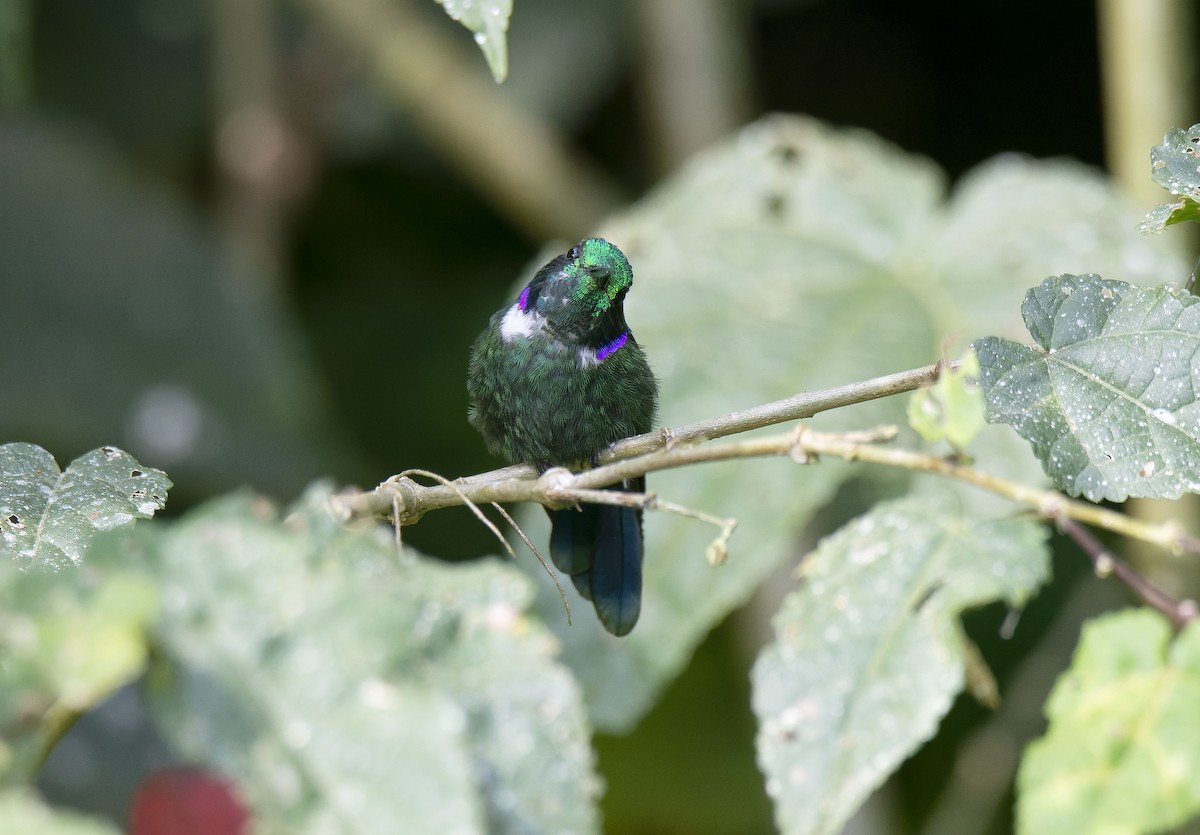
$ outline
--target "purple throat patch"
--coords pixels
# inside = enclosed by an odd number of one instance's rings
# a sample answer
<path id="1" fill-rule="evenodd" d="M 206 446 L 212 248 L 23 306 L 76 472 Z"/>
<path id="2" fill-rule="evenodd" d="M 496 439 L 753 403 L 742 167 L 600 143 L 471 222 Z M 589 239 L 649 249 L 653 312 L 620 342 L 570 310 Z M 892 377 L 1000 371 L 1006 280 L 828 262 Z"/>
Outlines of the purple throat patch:
<path id="1" fill-rule="evenodd" d="M 616 352 L 625 345 L 629 337 L 629 332 L 624 332 L 612 341 L 599 348 L 596 353 L 596 361 L 602 361 Z"/>
<path id="2" fill-rule="evenodd" d="M 518 306 L 521 311 L 525 311 L 528 306 L 530 288 L 527 286 L 522 292 L 519 298 Z"/>

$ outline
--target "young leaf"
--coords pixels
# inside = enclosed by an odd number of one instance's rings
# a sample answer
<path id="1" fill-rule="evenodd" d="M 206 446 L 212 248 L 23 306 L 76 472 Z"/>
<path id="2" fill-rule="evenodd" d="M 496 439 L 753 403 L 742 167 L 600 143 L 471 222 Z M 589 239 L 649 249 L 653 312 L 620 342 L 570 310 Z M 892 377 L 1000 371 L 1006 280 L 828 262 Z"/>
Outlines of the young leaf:
<path id="1" fill-rule="evenodd" d="M 1159 233 L 1167 226 L 1188 220 L 1200 221 L 1200 137 L 1200 123 L 1186 130 L 1174 129 L 1167 133 L 1162 144 L 1151 150 L 1153 180 L 1180 199 L 1171 204 L 1160 204 L 1146 216 L 1139 228 L 1144 233 Z"/>
<path id="2" fill-rule="evenodd" d="M 1018 776 L 1018 831 L 1022 833 L 1067 832 L 1083 835 L 1171 831 L 1200 813 L 1200 698 L 1200 624 L 1193 622 L 1172 642 L 1170 625 L 1160 614 L 1144 609 L 1118 612 L 1097 619 L 1086 625 L 1070 669 L 1058 681 L 1046 707 L 1049 726 L 1045 736 L 1029 745 Z"/>
<path id="3" fill-rule="evenodd" d="M 474 39 L 484 54 L 496 82 L 503 82 L 507 75 L 508 67 L 507 44 L 507 30 L 512 11 L 512 0 L 437 0 L 444 8 L 448 15 L 474 33 Z"/>
<path id="4" fill-rule="evenodd" d="M 960 366 L 944 368 L 934 385 L 918 390 L 909 398 L 908 413 L 909 424 L 927 441 L 933 443 L 945 439 L 956 449 L 963 449 L 973 440 L 985 424 L 985 406 L 982 393 L 978 385 L 979 369 L 978 357 L 973 350 L 968 350 Z"/>
<path id="5" fill-rule="evenodd" d="M 786 599 L 775 621 L 775 641 L 763 651 L 753 669 L 754 709 L 759 719 L 758 755 L 783 833 L 837 833 L 864 800 L 894 768 L 929 738 L 963 685 L 965 648 L 958 616 L 964 609 L 1000 599 L 1018 607 L 1049 575 L 1044 526 L 1028 521 L 971 521 L 942 503 L 910 499 L 881 505 L 822 542 L 804 565 L 804 585 Z"/>
<path id="6" fill-rule="evenodd" d="M 397 551 L 386 528 L 347 532 L 331 520 L 325 508 L 327 493 L 317 491 L 282 523 L 265 501 L 240 497 L 211 505 L 164 529 L 137 531 L 147 549 L 143 565 L 156 576 L 165 604 L 157 630 L 162 662 L 150 672 L 150 697 L 163 730 L 183 755 L 233 778 L 263 826 L 292 833 L 393 831 L 399 820 L 412 832 L 590 832 L 597 827 L 594 801 L 600 787 L 593 770 L 590 734 L 577 685 L 554 660 L 555 645 L 541 626 L 522 615 L 533 591 L 525 577 L 495 560 L 452 565 Z"/>
<path id="7" fill-rule="evenodd" d="M 1047 279 L 1027 294 L 1021 310 L 1037 348 L 993 336 L 975 342 L 982 368 L 980 380 L 986 395 L 989 421 L 1009 423 L 1031 443 L 1046 472 L 1063 491 L 1092 500 L 1123 501 L 1127 496 L 1176 498 L 1185 491 L 1200 490 L 1200 370 L 1193 365 L 1200 343 L 1200 298 L 1172 288 L 1143 288 L 1095 277 L 1066 275 Z"/>
<path id="8" fill-rule="evenodd" d="M 162 471 L 143 466 L 129 454 L 113 447 L 102 447 L 74 460 L 65 471 L 60 471 L 53 457 L 41 447 L 26 443 L 11 443 L 0 446 L 0 560 L 12 560 L 22 567 L 39 566 L 58 568 L 78 564 L 95 534 L 132 523 L 135 518 L 148 518 L 163 507 L 172 483 Z"/>

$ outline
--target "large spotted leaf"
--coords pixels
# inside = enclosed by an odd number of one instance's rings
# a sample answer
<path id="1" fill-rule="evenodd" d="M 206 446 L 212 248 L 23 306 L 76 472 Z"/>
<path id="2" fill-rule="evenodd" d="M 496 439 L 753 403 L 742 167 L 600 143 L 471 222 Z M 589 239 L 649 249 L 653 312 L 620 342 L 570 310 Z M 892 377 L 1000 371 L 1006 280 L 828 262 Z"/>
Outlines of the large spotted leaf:
<path id="1" fill-rule="evenodd" d="M 1028 520 L 976 521 L 966 517 L 955 503 L 906 500 L 881 505 L 825 540 L 804 565 L 805 584 L 787 598 L 775 620 L 775 640 L 763 650 L 754 668 L 754 709 L 759 719 L 758 755 L 782 832 L 835 834 L 886 776 L 930 737 L 963 684 L 967 647 L 958 616 L 964 609 L 1000 599 L 1019 606 L 1049 575 L 1044 527 Z"/>
<path id="2" fill-rule="evenodd" d="M 1036 346 L 1027 346 L 993 336 L 976 342 L 982 368 L 981 381 L 987 396 L 989 421 L 1009 423 L 1031 443 L 1047 474 L 1066 492 L 1093 500 L 1123 501 L 1126 497 L 1178 497 L 1182 492 L 1200 490 L 1200 357 L 1200 298 L 1166 287 L 1147 289 L 1089 275 L 1049 278 L 1028 293 L 1022 311 Z"/>

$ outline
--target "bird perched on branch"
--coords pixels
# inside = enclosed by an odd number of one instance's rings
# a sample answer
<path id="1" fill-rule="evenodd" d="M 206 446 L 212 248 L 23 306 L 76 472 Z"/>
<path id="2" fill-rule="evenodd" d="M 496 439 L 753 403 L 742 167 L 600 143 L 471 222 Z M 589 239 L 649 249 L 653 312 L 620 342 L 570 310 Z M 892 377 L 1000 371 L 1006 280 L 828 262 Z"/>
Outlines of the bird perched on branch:
<path id="1" fill-rule="evenodd" d="M 651 431 L 657 406 L 657 384 L 644 354 L 625 322 L 623 303 L 633 281 L 632 267 L 620 249 L 602 238 L 585 239 L 541 268 L 515 301 L 496 312 L 471 349 L 469 368 L 470 422 L 483 436 L 489 448 L 511 463 L 530 463 L 541 472 L 552 466 L 584 467 L 614 440 Z M 592 602 L 603 626 L 617 636 L 629 634 L 640 614 L 643 550 L 641 509 L 601 504 L 581 504 L 578 509 L 547 510 L 552 523 L 550 553 L 556 566 L 569 575 L 581 595 Z M 636 478 L 610 488 L 643 492 L 645 478 Z"/>

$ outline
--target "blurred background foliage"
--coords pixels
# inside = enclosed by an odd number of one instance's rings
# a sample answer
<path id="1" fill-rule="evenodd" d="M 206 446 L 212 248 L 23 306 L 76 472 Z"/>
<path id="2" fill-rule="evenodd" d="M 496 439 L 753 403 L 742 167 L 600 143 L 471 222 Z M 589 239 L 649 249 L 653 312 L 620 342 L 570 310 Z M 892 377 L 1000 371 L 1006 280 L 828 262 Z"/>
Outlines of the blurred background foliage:
<path id="1" fill-rule="evenodd" d="M 1012 151 L 1102 164 L 1106 152 L 1147 176 L 1147 150 L 1169 126 L 1192 124 L 1190 100 L 1160 102 L 1160 120 L 1138 126 L 1130 151 L 1114 149 L 1113 112 L 1125 105 L 1101 86 L 1120 58 L 1099 23 L 1119 20 L 1117 2 L 899 3 L 868 0 L 517 0 L 509 33 L 509 77 L 497 88 L 470 36 L 427 0 L 0 0 L 0 355 L 8 382 L 0 396 L 0 439 L 37 442 L 63 461 L 108 442 L 169 473 L 175 484 L 167 516 L 242 485 L 289 502 L 315 477 L 368 486 L 412 465 L 455 476 L 494 466 L 465 420 L 465 356 L 472 337 L 547 241 L 579 238 L 609 212 L 638 198 L 691 155 L 766 112 L 785 111 L 867 128 L 908 151 L 929 156 L 954 177 L 994 154 Z M 606 828 L 614 832 L 770 832 L 770 810 L 754 760 L 747 671 L 771 605 L 753 602 L 710 635 L 684 673 L 631 735 L 599 739 Z M 905 766 L 852 824 L 859 831 L 959 832 L 963 819 L 1000 833 L 1010 828 L 1005 789 L 1018 751 L 984 725 L 986 710 L 964 697 L 934 740 Z M 1000 709 L 1031 734 L 1039 730 L 1041 703 L 1080 617 L 1121 593 L 1088 577 L 1077 556 L 1059 555 L 1054 564 L 1058 583 L 1032 602 L 1017 640 L 999 639 L 1004 610 L 992 606 L 966 619 L 1005 692 L 1023 694 Z M 41 785 L 51 799 L 120 818 L 138 777 L 169 757 L 147 727 L 137 694 L 129 689 L 80 724 L 56 749 Z M 448 511 L 429 515 L 405 540 L 431 555 L 462 559 L 494 551 L 485 530 Z M 833 503 L 837 520 L 872 500 L 851 482 Z M 1195 85 L 1184 67 L 1172 95 L 1185 100 Z M 1184 42 L 1195 43 L 1191 21 L 1175 21 Z"/>

